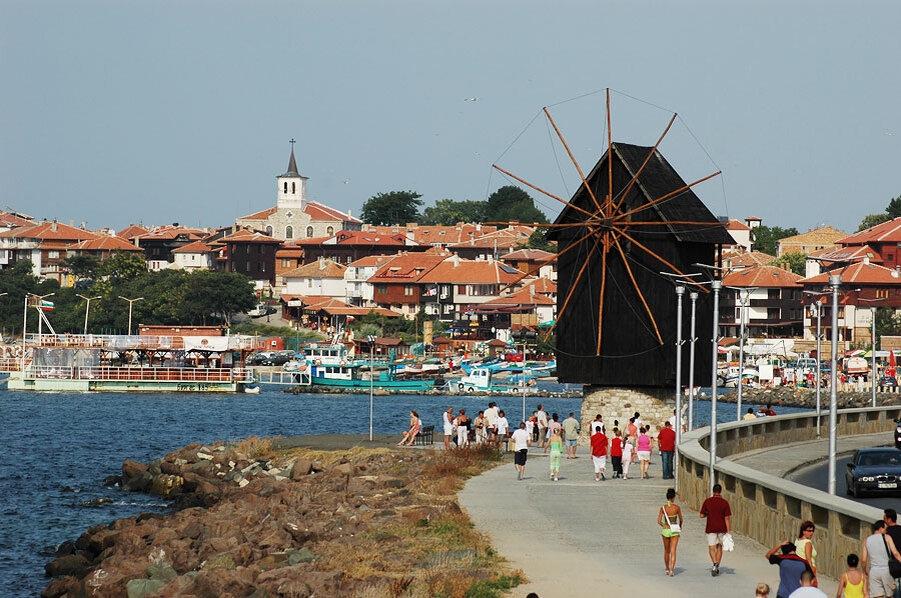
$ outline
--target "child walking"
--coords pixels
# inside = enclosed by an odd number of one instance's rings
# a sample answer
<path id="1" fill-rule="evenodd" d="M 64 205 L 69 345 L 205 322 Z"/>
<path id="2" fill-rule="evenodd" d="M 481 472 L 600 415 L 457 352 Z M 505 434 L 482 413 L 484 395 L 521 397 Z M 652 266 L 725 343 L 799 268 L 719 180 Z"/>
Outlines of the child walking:
<path id="1" fill-rule="evenodd" d="M 867 595 L 869 590 L 865 576 L 858 570 L 859 557 L 854 553 L 848 555 L 846 560 L 848 568 L 842 575 L 839 582 L 836 598 L 841 598 L 844 590 L 844 598 L 862 598 Z"/>

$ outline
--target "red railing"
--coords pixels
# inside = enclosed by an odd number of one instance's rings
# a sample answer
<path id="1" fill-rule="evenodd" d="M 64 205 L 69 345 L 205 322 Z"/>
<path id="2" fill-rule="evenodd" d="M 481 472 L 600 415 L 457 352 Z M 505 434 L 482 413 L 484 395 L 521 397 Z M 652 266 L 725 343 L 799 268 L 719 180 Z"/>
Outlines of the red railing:
<path id="1" fill-rule="evenodd" d="M 41 378 L 72 379 L 112 381 L 159 382 L 169 381 L 178 382 L 238 382 L 249 383 L 253 381 L 252 372 L 243 368 L 177 368 L 92 366 L 82 367 L 60 366 L 32 366 L 26 369 L 28 377 Z"/>

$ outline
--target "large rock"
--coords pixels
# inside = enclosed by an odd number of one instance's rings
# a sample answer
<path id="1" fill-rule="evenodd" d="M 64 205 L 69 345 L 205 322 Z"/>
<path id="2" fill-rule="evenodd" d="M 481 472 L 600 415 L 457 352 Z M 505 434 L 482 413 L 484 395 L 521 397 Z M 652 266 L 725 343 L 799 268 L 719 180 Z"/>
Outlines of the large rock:
<path id="1" fill-rule="evenodd" d="M 79 577 L 83 576 L 90 566 L 88 559 L 81 555 L 68 555 L 59 557 L 45 565 L 45 575 L 49 577 L 72 576 Z"/>
<path id="2" fill-rule="evenodd" d="M 292 480 L 296 481 L 311 473 L 313 466 L 312 460 L 300 458 L 296 460 L 292 467 L 290 476 Z"/>
<path id="3" fill-rule="evenodd" d="M 147 465 L 131 460 L 127 460 L 123 462 L 122 468 L 123 476 L 127 479 L 135 477 L 144 473 L 148 469 Z"/>
<path id="4" fill-rule="evenodd" d="M 179 493 L 185 480 L 180 476 L 171 475 L 160 473 L 152 478 L 151 484 L 149 490 L 151 494 L 162 496 Z"/>
<path id="5" fill-rule="evenodd" d="M 142 598 L 159 590 L 165 586 L 167 582 L 155 579 L 134 579 L 127 582 L 126 586 L 127 598 Z"/>

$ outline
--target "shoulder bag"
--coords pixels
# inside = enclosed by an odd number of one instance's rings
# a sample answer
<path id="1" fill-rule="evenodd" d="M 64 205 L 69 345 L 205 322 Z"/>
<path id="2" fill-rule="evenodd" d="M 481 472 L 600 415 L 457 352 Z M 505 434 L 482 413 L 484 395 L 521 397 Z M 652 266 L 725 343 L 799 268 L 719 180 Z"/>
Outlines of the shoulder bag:
<path id="1" fill-rule="evenodd" d="M 892 578 L 897 579 L 901 578 L 901 561 L 895 558 L 889 550 L 885 539 L 885 535 L 883 534 L 883 539 L 884 545 L 887 553 L 888 559 L 888 566 L 890 574 Z"/>
<path id="2" fill-rule="evenodd" d="M 676 517 L 677 516 L 673 516 L 673 521 L 667 513 L 665 507 L 663 507 L 662 510 L 667 523 L 671 532 L 676 533 L 681 533 L 681 527 L 679 523 L 675 521 Z"/>

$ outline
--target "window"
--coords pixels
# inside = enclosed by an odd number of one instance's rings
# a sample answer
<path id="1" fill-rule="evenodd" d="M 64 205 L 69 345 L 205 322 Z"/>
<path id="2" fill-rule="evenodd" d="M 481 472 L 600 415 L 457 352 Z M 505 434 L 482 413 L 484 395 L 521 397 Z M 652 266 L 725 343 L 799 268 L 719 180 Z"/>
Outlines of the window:
<path id="1" fill-rule="evenodd" d="M 306 229 L 306 237 L 308 238 L 312 238 L 314 233 L 313 232 L 313 228 L 312 226 L 308 226 Z"/>
<path id="2" fill-rule="evenodd" d="M 406 296 L 412 296 L 414 293 L 414 286 L 412 285 L 405 285 L 404 290 L 405 297 Z"/>
<path id="3" fill-rule="evenodd" d="M 273 232 L 273 227 L 270 225 L 269 225 L 265 227 L 265 231 L 267 235 L 267 236 L 271 236 Z"/>
<path id="4" fill-rule="evenodd" d="M 334 227 L 330 226 L 328 227 L 327 228 L 327 235 L 330 236 L 334 234 Z"/>
<path id="5" fill-rule="evenodd" d="M 293 237 L 293 227 L 291 226 L 287 226 L 285 231 L 285 235 L 286 239 L 292 239 Z"/>
<path id="6" fill-rule="evenodd" d="M 376 286 L 376 290 L 378 294 L 387 294 L 387 285 L 385 284 L 377 284 Z"/>
<path id="7" fill-rule="evenodd" d="M 287 193 L 288 191 L 288 184 L 286 180 L 284 183 L 284 193 Z"/>
<path id="8" fill-rule="evenodd" d="M 287 268 L 290 267 L 291 260 L 286 258 L 283 258 L 282 261 L 282 266 L 283 268 Z"/>
<path id="9" fill-rule="evenodd" d="M 458 285 L 457 292 L 457 293 L 461 295 L 465 295 L 466 293 L 466 285 Z"/>
<path id="10" fill-rule="evenodd" d="M 59 251 L 57 250 L 50 250 L 52 251 L 48 251 L 48 258 L 58 258 L 59 256 Z"/>
<path id="11" fill-rule="evenodd" d="M 312 288 L 313 286 L 313 280 L 311 279 L 307 279 L 307 284 L 308 288 Z"/>
<path id="12" fill-rule="evenodd" d="M 292 182 L 291 187 L 291 193 L 294 194 L 296 193 L 296 183 Z"/>

